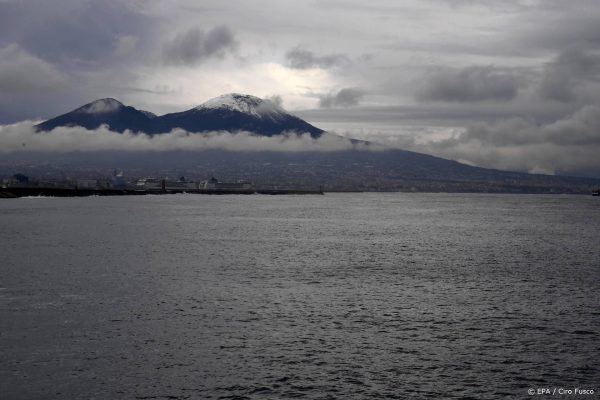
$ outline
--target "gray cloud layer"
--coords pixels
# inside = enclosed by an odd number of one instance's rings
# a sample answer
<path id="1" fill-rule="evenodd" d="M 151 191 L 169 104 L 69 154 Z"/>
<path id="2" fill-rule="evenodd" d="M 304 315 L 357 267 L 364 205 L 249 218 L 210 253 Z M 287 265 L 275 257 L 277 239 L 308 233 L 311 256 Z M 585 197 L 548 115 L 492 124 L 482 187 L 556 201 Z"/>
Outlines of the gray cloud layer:
<path id="1" fill-rule="evenodd" d="M 236 45 L 233 32 L 225 26 L 219 26 L 205 32 L 198 28 L 194 28 L 179 34 L 165 44 L 163 54 L 165 63 L 177 65 L 195 65 L 211 57 L 222 57 L 226 52 L 234 49 Z"/>
<path id="2" fill-rule="evenodd" d="M 324 108 L 347 107 L 357 106 L 365 94 L 363 90 L 359 88 L 344 88 L 337 92 L 321 95 L 319 95 L 319 107 Z"/>
<path id="3" fill-rule="evenodd" d="M 539 88 L 539 92 L 542 98 L 552 100 L 563 102 L 567 102 L 575 100 L 580 92 L 586 90 L 581 86 L 590 83 L 597 87 L 600 82 L 600 56 L 594 48 L 590 49 L 588 45 L 579 45 L 569 46 L 547 65 L 544 71 Z"/>
<path id="4" fill-rule="evenodd" d="M 585 106 L 572 115 L 560 120 L 551 123 L 539 125 L 529 120 L 521 118 L 508 119 L 493 125 L 481 124 L 469 127 L 465 132 L 453 139 L 448 141 L 449 144 L 457 144 L 477 142 L 483 145 L 500 147 L 509 146 L 552 144 L 562 146 L 595 146 L 600 151 L 600 106 Z"/>
<path id="5" fill-rule="evenodd" d="M 297 47 L 285 53 L 285 57 L 290 68 L 297 69 L 322 68 L 325 69 L 343 66 L 351 64 L 348 56 L 343 54 L 332 54 L 319 56 L 308 50 Z"/>
<path id="6" fill-rule="evenodd" d="M 43 60 L 30 54 L 21 48 L 16 44 L 12 44 L 0 49 L 0 93 L 20 94 L 25 93 L 37 93 L 55 89 L 64 84 L 65 78 L 54 66 Z"/>
<path id="7" fill-rule="evenodd" d="M 153 18 L 136 10 L 130 3 L 118 0 L 108 2 L 65 0 L 55 0 L 51 2 L 43 0 L 13 1 L 0 1 L 0 46 L 4 41 L 17 43 L 28 52 L 54 64 L 58 64 L 67 69 L 85 69 L 92 65 L 96 68 L 105 67 L 105 63 L 112 60 L 117 36 L 131 35 L 152 40 Z"/>
<path id="8" fill-rule="evenodd" d="M 517 94 L 519 83 L 518 77 L 492 66 L 472 66 L 460 69 L 448 68 L 438 68 L 423 79 L 416 93 L 417 99 L 422 101 L 474 102 L 487 100 L 504 101 L 512 100 Z"/>

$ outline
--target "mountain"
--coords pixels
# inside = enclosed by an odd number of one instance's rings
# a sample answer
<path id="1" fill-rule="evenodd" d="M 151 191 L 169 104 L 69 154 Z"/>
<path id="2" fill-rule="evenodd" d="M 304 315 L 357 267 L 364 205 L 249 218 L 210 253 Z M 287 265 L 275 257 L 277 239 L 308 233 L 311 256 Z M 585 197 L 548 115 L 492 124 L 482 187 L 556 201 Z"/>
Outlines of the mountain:
<path id="1" fill-rule="evenodd" d="M 301 119 L 290 114 L 274 103 L 254 96 L 231 93 L 214 98 L 197 107 L 186 111 L 159 116 L 127 106 L 114 99 L 103 99 L 95 101 L 68 113 L 49 120 L 37 125 L 38 130 L 43 131 L 51 130 L 59 126 L 81 126 L 88 129 L 94 129 L 103 124 L 108 125 L 111 130 L 122 132 L 126 130 L 151 134 L 167 133 L 176 128 L 180 128 L 192 132 L 225 131 L 233 132 L 240 131 L 248 131 L 259 135 L 270 136 L 287 132 L 308 133 L 313 137 L 319 137 L 324 131 L 313 126 Z"/>
<path id="2" fill-rule="evenodd" d="M 36 126 L 39 131 L 48 131 L 60 126 L 79 126 L 89 129 L 95 129 L 104 124 L 109 125 L 111 130 L 122 132 L 128 129 L 136 132 L 145 131 L 151 128 L 151 122 L 156 116 L 150 112 L 138 110 L 133 107 L 127 106 L 112 98 L 106 98 L 91 102 L 70 112 L 48 120 Z"/>
<path id="3" fill-rule="evenodd" d="M 68 166 L 71 171 L 81 171 L 82 175 L 89 174 L 90 168 L 110 172 L 116 166 L 142 175 L 158 176 L 176 171 L 179 175 L 190 176 L 201 179 L 212 176 L 227 180 L 244 179 L 260 184 L 307 188 L 323 185 L 330 190 L 477 191 L 490 192 L 541 193 L 588 193 L 600 185 L 600 180 L 557 176 L 547 176 L 479 168 L 423 154 L 391 148 L 376 151 L 352 150 L 325 152 L 304 152 L 294 153 L 261 151 L 239 152 L 212 149 L 203 151 L 164 151 L 159 158 L 154 153 L 121 151 L 117 150 L 96 153 L 35 155 L 48 158 L 38 170 L 24 171 L 32 175 L 38 175 L 47 170 L 49 164 Z M 60 126 L 81 126 L 92 130 L 105 123 L 114 131 L 122 132 L 127 131 L 160 134 L 179 128 L 192 132 L 225 131 L 249 131 L 259 135 L 272 136 L 288 131 L 307 133 L 319 138 L 323 131 L 292 115 L 270 101 L 247 95 L 227 94 L 210 100 L 203 104 L 187 111 L 159 116 L 127 106 L 114 99 L 101 99 L 38 125 L 40 132 Z M 7 175 L 16 162 L 23 163 L 23 154 L 19 153 L 17 159 L 11 159 L 5 154 L 0 161 L 0 176 L 5 166 Z"/>
<path id="4" fill-rule="evenodd" d="M 233 93 L 220 96 L 212 99 L 195 108 L 183 112 L 167 114 L 155 119 L 153 133 L 167 132 L 174 128 L 180 128 L 192 132 L 215 131 L 247 131 L 266 136 L 276 135 L 288 131 L 300 133 L 309 133 L 314 137 L 320 136 L 323 131 L 311 125 L 303 120 L 288 113 L 282 108 L 268 100 L 264 100 L 254 96 L 237 94 Z"/>

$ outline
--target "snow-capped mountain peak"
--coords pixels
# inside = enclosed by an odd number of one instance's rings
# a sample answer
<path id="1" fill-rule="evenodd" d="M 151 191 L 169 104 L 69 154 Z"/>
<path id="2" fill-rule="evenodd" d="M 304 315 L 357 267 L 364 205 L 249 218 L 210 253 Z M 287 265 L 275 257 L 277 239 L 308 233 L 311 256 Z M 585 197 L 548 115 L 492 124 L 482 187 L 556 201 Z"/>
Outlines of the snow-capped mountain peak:
<path id="1" fill-rule="evenodd" d="M 267 117 L 271 118 L 288 114 L 285 110 L 273 102 L 267 99 L 262 99 L 258 97 L 250 95 L 246 95 L 235 93 L 230 93 L 211 99 L 197 107 L 196 110 L 221 109 L 238 112 L 251 115 L 262 118 Z"/>
<path id="2" fill-rule="evenodd" d="M 112 112 L 124 107 L 122 103 L 117 100 L 113 98 L 103 98 L 105 99 L 100 99 L 87 104 L 81 107 L 77 111 L 82 113 L 93 114 L 98 114 Z"/>

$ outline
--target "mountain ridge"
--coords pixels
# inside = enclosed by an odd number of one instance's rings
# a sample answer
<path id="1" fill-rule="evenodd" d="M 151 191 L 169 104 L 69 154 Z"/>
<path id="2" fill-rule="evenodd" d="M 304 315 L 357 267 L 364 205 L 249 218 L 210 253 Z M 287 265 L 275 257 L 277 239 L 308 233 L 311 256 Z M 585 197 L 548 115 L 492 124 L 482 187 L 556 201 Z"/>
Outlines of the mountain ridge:
<path id="1" fill-rule="evenodd" d="M 128 106 L 113 98 L 105 98 L 96 100 L 67 113 L 54 117 L 35 126 L 38 131 L 49 131 L 60 126 L 79 126 L 89 129 L 95 129 L 103 125 L 108 125 L 110 130 L 122 133 L 127 130 L 138 133 L 155 134 L 167 133 L 177 128 L 196 133 L 215 131 L 248 131 L 258 135 L 271 136 L 287 132 L 308 133 L 314 138 L 318 138 L 324 131 L 289 113 L 273 102 L 249 95 L 232 93 L 219 96 L 188 110 L 158 116 L 148 111 L 141 110 Z"/>

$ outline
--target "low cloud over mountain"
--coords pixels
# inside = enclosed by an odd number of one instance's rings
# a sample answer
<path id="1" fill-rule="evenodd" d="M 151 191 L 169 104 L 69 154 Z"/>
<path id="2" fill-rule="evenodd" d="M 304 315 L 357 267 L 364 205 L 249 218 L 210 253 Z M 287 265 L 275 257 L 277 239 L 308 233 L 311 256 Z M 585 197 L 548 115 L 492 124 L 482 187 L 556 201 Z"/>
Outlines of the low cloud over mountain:
<path id="1" fill-rule="evenodd" d="M 54 152 L 65 153 L 70 152 L 121 151 L 143 152 L 154 151 L 193 151 L 214 149 L 244 152 L 264 151 L 285 152 L 325 152 L 349 150 L 361 150 L 376 151 L 382 148 L 378 146 L 369 146 L 359 143 L 353 143 L 349 139 L 334 135 L 325 134 L 318 138 L 314 138 L 309 134 L 298 135 L 294 133 L 271 136 L 258 136 L 250 132 L 235 132 L 215 131 L 198 134 L 179 129 L 160 135 L 150 135 L 128 131 L 121 133 L 110 130 L 106 125 L 92 130 L 79 127 L 58 127 L 48 132 L 39 133 L 31 121 L 0 126 L 0 153 L 23 152 Z"/>

